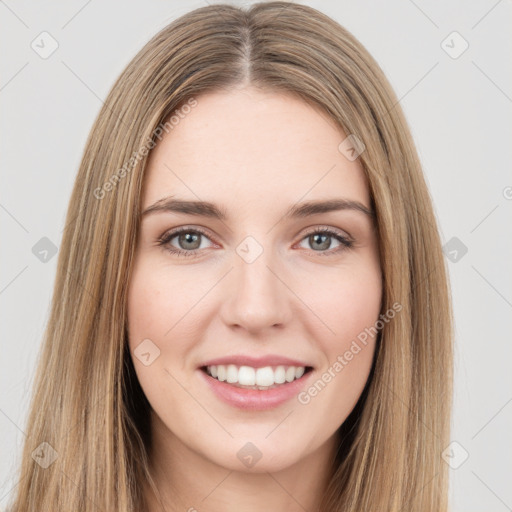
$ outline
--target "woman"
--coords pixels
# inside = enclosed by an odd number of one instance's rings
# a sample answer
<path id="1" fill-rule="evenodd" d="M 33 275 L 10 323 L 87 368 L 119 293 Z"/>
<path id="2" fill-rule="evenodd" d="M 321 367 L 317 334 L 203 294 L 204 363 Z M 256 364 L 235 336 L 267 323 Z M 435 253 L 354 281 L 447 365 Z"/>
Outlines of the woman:
<path id="1" fill-rule="evenodd" d="M 52 309 L 37 374 L 18 488 L 11 510 L 94 511 L 248 510 L 389 511 L 442 511 L 447 509 L 447 468 L 440 455 L 449 443 L 452 369 L 452 320 L 447 278 L 432 206 L 412 138 L 397 99 L 378 65 L 353 36 L 330 18 L 307 6 L 269 1 L 244 10 L 224 4 L 200 8 L 174 21 L 148 42 L 117 80 L 91 131 L 73 191 L 60 253 Z"/>

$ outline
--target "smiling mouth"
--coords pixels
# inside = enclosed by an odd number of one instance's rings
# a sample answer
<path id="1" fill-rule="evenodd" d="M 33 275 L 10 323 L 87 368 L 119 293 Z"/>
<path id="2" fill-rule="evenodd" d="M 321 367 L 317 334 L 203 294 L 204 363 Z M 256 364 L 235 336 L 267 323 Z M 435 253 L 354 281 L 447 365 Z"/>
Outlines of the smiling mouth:
<path id="1" fill-rule="evenodd" d="M 210 377 L 216 380 L 238 388 L 259 390 L 263 391 L 283 386 L 301 378 L 313 370 L 311 366 L 286 366 L 282 365 L 274 366 L 268 366 L 260 368 L 255 368 L 248 366 L 239 366 L 231 364 L 227 365 L 220 365 L 204 366 L 199 368 Z"/>

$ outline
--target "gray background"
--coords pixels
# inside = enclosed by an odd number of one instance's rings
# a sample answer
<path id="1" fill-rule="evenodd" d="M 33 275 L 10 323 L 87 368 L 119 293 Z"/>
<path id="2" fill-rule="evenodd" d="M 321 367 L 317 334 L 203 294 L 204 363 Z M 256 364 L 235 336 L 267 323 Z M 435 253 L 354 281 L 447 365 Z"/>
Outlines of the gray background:
<path id="1" fill-rule="evenodd" d="M 456 376 L 452 439 L 457 442 L 446 454 L 450 468 L 452 511 L 512 511 L 512 371 L 512 340 L 510 336 L 512 320 L 512 191 L 511 154 L 512 138 L 511 1 L 371 1 L 300 1 L 319 9 L 349 29 L 379 62 L 399 97 L 414 136 L 434 202 L 449 265 L 456 321 Z M 0 77 L 2 186 L 0 190 L 0 222 L 2 231 L 0 288 L 2 356 L 0 360 L 0 509 L 6 506 L 9 494 L 17 483 L 11 472 L 19 460 L 33 374 L 44 325 L 47 320 L 57 260 L 56 256 L 43 263 L 31 250 L 45 236 L 59 248 L 67 204 L 89 130 L 114 80 L 147 40 L 170 21 L 192 9 L 206 5 L 206 1 L 123 1 L 73 0 L 65 3 L 0 0 L 0 37 L 3 50 Z M 59 43 L 56 51 L 45 60 L 30 46 L 33 40 L 43 52 L 40 33 L 46 31 Z M 464 38 L 470 46 L 460 55 Z M 45 38 L 44 49 L 50 49 L 50 40 Z"/>

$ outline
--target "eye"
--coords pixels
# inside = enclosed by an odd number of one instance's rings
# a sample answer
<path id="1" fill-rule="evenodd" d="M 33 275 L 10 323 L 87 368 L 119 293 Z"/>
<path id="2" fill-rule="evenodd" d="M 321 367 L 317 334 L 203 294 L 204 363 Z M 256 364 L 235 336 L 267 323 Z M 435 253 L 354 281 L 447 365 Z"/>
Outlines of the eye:
<path id="1" fill-rule="evenodd" d="M 208 238 L 205 232 L 197 228 L 192 229 L 190 228 L 184 227 L 165 233 L 158 241 L 158 245 L 163 247 L 169 252 L 178 256 L 193 257 L 198 255 L 199 250 L 203 248 L 201 242 L 201 238 Z M 177 248 L 170 243 L 175 238 L 177 238 L 178 248 Z"/>
<path id="2" fill-rule="evenodd" d="M 193 257 L 198 256 L 202 248 L 202 239 L 211 240 L 204 231 L 198 228 L 194 228 L 182 227 L 166 233 L 158 239 L 157 245 L 164 247 L 169 252 L 177 256 Z M 301 242 L 305 240 L 314 248 L 312 250 L 320 255 L 332 255 L 340 252 L 353 246 L 353 241 L 340 233 L 332 229 L 323 227 L 319 227 L 303 236 Z M 338 247 L 332 250 L 331 247 L 333 238 L 339 243 Z M 177 247 L 171 243 L 176 237 L 178 246 Z"/>
<path id="3" fill-rule="evenodd" d="M 336 254 L 346 249 L 353 247 L 353 241 L 340 233 L 330 228 L 318 227 L 307 234 L 302 240 L 310 244 L 314 252 L 316 252 L 320 255 L 325 256 Z M 333 237 L 339 244 L 338 247 L 333 250 L 325 250 L 331 248 L 332 241 Z"/>

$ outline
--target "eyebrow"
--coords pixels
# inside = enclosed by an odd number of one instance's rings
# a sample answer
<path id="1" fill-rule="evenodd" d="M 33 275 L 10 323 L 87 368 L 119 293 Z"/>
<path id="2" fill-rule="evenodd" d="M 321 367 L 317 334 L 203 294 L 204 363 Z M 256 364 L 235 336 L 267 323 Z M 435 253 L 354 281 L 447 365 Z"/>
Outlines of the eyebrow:
<path id="1" fill-rule="evenodd" d="M 171 196 L 159 200 L 144 210 L 141 215 L 141 218 L 153 213 L 160 212 L 180 213 L 211 218 L 226 221 L 228 217 L 226 210 L 217 206 L 213 203 L 205 201 L 179 200 Z M 374 212 L 361 203 L 357 201 L 340 198 L 325 200 L 304 202 L 294 205 L 285 213 L 284 218 L 302 218 L 310 216 L 334 211 L 351 210 L 361 212 L 373 219 Z"/>

